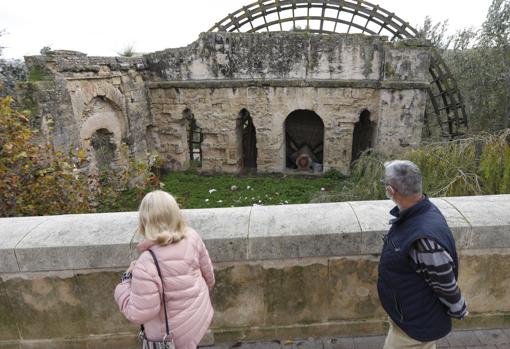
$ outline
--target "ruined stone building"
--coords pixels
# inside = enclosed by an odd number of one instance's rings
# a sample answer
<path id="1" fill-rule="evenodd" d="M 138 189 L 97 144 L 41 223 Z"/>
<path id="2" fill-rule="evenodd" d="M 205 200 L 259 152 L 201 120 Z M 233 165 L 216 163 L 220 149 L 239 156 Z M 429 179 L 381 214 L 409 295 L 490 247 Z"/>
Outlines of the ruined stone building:
<path id="1" fill-rule="evenodd" d="M 81 148 L 86 150 L 94 167 L 108 166 L 124 161 L 129 154 L 142 155 L 148 152 L 158 152 L 166 169 L 181 170 L 196 167 L 205 172 L 241 173 L 255 170 L 260 173 L 287 172 L 322 172 L 332 168 L 348 174 L 351 163 L 367 148 L 391 152 L 420 143 L 427 99 L 431 94 L 430 75 L 437 63 L 428 42 L 407 38 L 405 25 L 394 32 L 390 30 L 398 17 L 391 17 L 385 22 L 378 23 L 392 34 L 376 33 L 368 26 L 354 34 L 349 30 L 360 26 L 352 19 L 347 34 L 341 32 L 340 14 L 349 10 L 347 3 L 357 7 L 356 14 L 374 22 L 380 17 L 363 14 L 372 5 L 363 2 L 335 1 L 265 1 L 236 12 L 186 47 L 166 50 L 132 58 L 116 57 L 92 57 L 73 51 L 52 51 L 25 58 L 32 80 L 31 98 L 36 108 L 38 126 L 52 135 L 55 145 L 64 149 Z M 299 26 L 300 17 L 293 12 L 310 4 L 308 20 L 320 18 L 320 31 L 309 23 Z M 323 24 L 331 20 L 325 10 L 337 11 L 338 30 L 326 30 Z M 267 21 L 269 14 L 283 14 L 291 10 L 294 15 L 278 22 Z M 309 13 L 315 6 L 324 9 L 323 16 L 315 17 Z M 457 127 L 449 113 L 445 122 L 453 135 L 452 125 Z M 253 24 L 262 17 L 266 23 L 257 27 Z M 287 32 L 281 24 L 290 24 L 292 18 L 292 28 Z M 446 102 L 446 112 L 458 110 Z M 446 75 L 441 74 L 434 83 L 439 84 Z M 441 107 L 434 103 L 439 114 Z"/>

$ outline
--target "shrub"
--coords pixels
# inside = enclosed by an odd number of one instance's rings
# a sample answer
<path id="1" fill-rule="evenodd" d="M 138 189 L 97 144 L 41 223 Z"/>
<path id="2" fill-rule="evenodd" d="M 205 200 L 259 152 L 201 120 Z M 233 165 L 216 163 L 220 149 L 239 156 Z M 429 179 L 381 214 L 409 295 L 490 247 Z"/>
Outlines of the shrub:
<path id="1" fill-rule="evenodd" d="M 12 97 L 0 98 L 0 216 L 41 215 L 88 212 L 88 190 L 84 179 L 78 172 L 70 157 L 55 149 L 51 144 L 39 145 L 34 142 L 35 132 L 29 127 L 29 117 L 11 109 Z"/>
<path id="2" fill-rule="evenodd" d="M 386 155 L 373 151 L 364 154 L 354 163 L 350 179 L 341 183 L 342 187 L 339 193 L 321 193 L 311 201 L 320 202 L 383 199 L 385 195 L 383 186 L 379 182 L 384 173 L 384 162 L 397 158 L 413 161 L 421 169 L 424 180 L 424 191 L 432 197 L 443 196 L 458 196 L 504 194 L 510 193 L 510 129 L 496 134 L 483 134 L 460 140 L 425 145 L 396 156 Z"/>

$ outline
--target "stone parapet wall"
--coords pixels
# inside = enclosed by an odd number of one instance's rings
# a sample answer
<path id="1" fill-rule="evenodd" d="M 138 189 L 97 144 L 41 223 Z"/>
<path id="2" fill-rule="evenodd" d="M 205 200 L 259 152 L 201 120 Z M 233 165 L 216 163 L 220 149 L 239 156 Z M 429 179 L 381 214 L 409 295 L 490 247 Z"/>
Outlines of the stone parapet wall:
<path id="1" fill-rule="evenodd" d="M 217 283 L 212 295 L 215 312 L 212 328 L 216 342 L 252 339 L 265 339 L 331 335 L 382 334 L 385 330 L 385 316 L 379 304 L 376 291 L 378 255 L 382 246 L 382 236 L 388 229 L 389 209 L 393 206 L 389 200 L 322 204 L 183 210 L 187 221 L 202 235 L 214 262 Z M 0 348 L 70 348 L 88 348 L 136 348 L 136 327 L 124 320 L 113 301 L 113 291 L 123 270 L 135 256 L 137 212 L 0 219 Z M 508 326 L 510 307 L 510 195 L 442 198 L 432 200 L 441 209 L 454 233 L 460 258 L 460 285 L 469 305 L 470 317 L 454 326 L 484 328 Z"/>

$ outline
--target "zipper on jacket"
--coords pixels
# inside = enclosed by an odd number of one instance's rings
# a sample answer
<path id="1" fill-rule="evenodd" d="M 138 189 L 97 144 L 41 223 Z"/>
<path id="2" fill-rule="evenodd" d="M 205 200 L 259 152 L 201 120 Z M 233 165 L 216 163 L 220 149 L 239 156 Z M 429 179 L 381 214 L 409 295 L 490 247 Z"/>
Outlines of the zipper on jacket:
<path id="1" fill-rule="evenodd" d="M 393 240 L 391 239 L 389 239 L 395 251 L 395 252 L 399 252 L 400 250 L 400 248 L 396 246 Z"/>
<path id="2" fill-rule="evenodd" d="M 404 319 L 404 315 L 401 307 L 397 297 L 395 293 L 393 296 L 396 310 L 397 310 L 397 312 L 400 316 L 400 320 L 402 323 Z"/>
<path id="3" fill-rule="evenodd" d="M 382 237 L 383 242 L 385 245 L 389 242 L 392 245 L 395 252 L 399 252 L 400 251 L 400 247 L 396 246 L 396 245 L 393 240 L 389 237 L 389 232 L 388 234 L 384 234 Z"/>

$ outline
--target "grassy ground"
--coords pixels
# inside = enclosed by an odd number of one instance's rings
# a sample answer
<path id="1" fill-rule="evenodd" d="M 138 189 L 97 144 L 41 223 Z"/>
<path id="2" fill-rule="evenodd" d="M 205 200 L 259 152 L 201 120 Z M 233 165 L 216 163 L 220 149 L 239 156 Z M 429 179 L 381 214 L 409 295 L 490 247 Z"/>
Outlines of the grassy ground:
<path id="1" fill-rule="evenodd" d="M 334 173 L 321 177 L 304 178 L 281 175 L 247 176 L 218 175 L 212 176 L 205 176 L 190 172 L 173 172 L 162 177 L 163 189 L 175 196 L 182 208 L 238 207 L 243 206 L 309 203 L 315 197 L 323 193 L 332 193 L 339 190 L 342 177 Z M 115 204 L 102 206 L 100 211 L 113 211 L 136 210 L 143 194 L 138 195 L 131 191 L 126 191 Z"/>
<path id="2" fill-rule="evenodd" d="M 316 202 L 332 202 L 385 199 L 385 194 L 380 179 L 384 172 L 384 162 L 394 158 L 374 151 L 363 155 L 354 165 L 350 177 L 346 179 L 336 172 L 330 172 L 321 177 L 306 178 L 281 175 L 239 176 L 201 176 L 192 172 L 170 173 L 161 178 L 164 188 L 176 196 L 182 208 L 198 208 L 289 204 Z M 504 194 L 510 193 L 510 128 L 495 135 L 477 135 L 457 141 L 428 144 L 398 155 L 402 159 L 407 159 L 416 163 L 421 170 L 424 178 L 424 191 L 432 197 Z M 102 204 L 100 211 L 113 211 L 136 210 L 144 193 L 124 192 L 119 199 L 110 200 L 112 204 Z M 231 190 L 234 185 L 237 190 Z"/>

